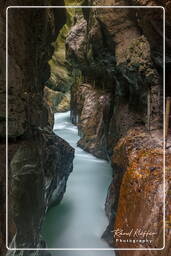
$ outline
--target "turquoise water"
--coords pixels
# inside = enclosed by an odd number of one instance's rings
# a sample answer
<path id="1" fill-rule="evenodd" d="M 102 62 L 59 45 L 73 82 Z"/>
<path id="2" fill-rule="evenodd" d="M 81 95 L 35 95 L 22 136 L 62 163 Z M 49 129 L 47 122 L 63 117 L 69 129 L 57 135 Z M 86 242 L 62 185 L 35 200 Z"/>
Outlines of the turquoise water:
<path id="1" fill-rule="evenodd" d="M 59 113 L 55 114 L 55 119 L 54 132 L 59 136 L 66 140 L 71 146 L 75 148 L 74 168 L 68 180 L 66 192 L 61 203 L 55 207 L 51 208 L 48 212 L 44 224 L 42 233 L 44 238 L 47 242 L 48 248 L 109 248 L 108 244 L 100 238 L 108 224 L 108 220 L 105 214 L 104 207 L 108 187 L 111 181 L 112 174 L 112 170 L 109 163 L 106 161 L 98 159 L 90 154 L 77 147 L 77 142 L 79 139 L 77 128 L 70 121 L 70 112 L 66 112 L 64 113 Z M 61 253 L 60 251 L 52 251 L 52 255 L 57 256 L 57 255 L 72 256 L 95 256 L 97 255 L 110 256 L 114 255 L 113 251 L 66 251 Z"/>

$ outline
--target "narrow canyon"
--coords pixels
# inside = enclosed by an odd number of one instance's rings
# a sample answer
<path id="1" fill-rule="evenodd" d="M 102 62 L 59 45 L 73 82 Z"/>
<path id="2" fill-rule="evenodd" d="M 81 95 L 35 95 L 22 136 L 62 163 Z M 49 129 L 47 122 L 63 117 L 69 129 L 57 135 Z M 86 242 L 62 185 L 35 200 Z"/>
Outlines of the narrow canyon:
<path id="1" fill-rule="evenodd" d="M 146 256 L 171 256 L 171 250 L 171 105 L 171 0 L 54 0 L 1 0 L 0 25 L 0 51 L 1 55 L 0 72 L 0 100 L 1 104 L 0 115 L 0 199 L 1 204 L 0 219 L 0 255 L 5 256 Z M 65 248 L 90 249 L 85 251 L 61 250 Z M 7 16 L 8 33 L 5 41 Z M 62 8 L 51 8 L 57 6 Z"/>

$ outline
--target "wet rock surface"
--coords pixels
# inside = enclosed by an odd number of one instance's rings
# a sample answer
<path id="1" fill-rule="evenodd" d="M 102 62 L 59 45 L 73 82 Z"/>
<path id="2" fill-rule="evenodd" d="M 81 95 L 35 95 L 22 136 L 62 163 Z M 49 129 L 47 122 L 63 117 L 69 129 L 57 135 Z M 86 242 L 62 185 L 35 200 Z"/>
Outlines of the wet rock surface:
<path id="1" fill-rule="evenodd" d="M 14 138 L 18 137 L 24 134 L 34 127 L 40 126 L 43 127 L 48 125 L 47 116 L 47 111 L 43 103 L 43 85 L 49 76 L 49 70 L 48 61 L 53 52 L 52 42 L 55 38 L 57 32 L 65 21 L 65 15 L 61 13 L 61 19 L 57 26 L 55 24 L 57 21 L 54 15 L 56 11 L 51 10 L 49 12 L 45 9 L 40 10 L 36 9 L 16 9 L 12 8 L 8 10 L 9 20 L 9 32 L 8 61 L 9 65 L 8 72 L 9 75 L 8 80 L 8 92 L 9 104 L 8 108 L 9 116 L 9 132 L 8 130 L 9 137 Z M 1 86 L 2 112 L 0 127 L 1 133 L 1 137 L 5 137 L 5 110 L 4 112 L 5 104 L 5 73 L 4 66 L 2 66 L 1 81 Z M 4 1 L 1 16 L 1 25 L 4 30 L 5 27 L 5 7 L 13 4 L 22 5 L 22 1 Z M 3 59 L 5 58 L 5 45 L 3 39 L 5 38 L 1 38 L 2 44 L 2 48 L 1 48 Z M 34 20 L 37 24 L 36 31 L 34 25 L 30 26 L 30 20 Z M 33 5 L 32 1 L 28 1 L 24 4 Z M 43 2 L 38 0 L 37 4 L 41 4 Z M 44 4 L 50 4 L 46 0 Z M 17 24 L 21 25 L 19 30 Z M 41 24 L 46 24 L 46 26 L 42 26 Z M 24 15 L 26 11 L 28 15 Z M 47 48 L 47 43 L 49 44 Z"/>
<path id="2" fill-rule="evenodd" d="M 163 164 L 163 159 L 162 136 L 158 137 L 154 134 L 149 134 L 142 129 L 138 128 L 129 131 L 127 135 L 120 140 L 114 148 L 113 152 L 112 163 L 122 168 L 124 173 L 119 193 L 119 202 L 117 208 L 117 212 L 113 226 L 113 246 L 120 248 L 162 248 L 164 243 L 163 238 L 163 211 L 164 189 L 163 181 L 164 177 Z M 169 176 L 170 168 L 170 163 L 171 155 L 169 151 L 166 151 L 166 191 L 167 205 L 169 202 L 170 174 Z M 166 247 L 162 253 L 165 255 L 169 255 L 170 249 L 170 245 L 169 238 L 171 234 L 167 224 L 166 229 Z M 144 252 L 141 251 L 137 254 L 137 252 L 130 252 L 128 251 L 124 252 L 120 251 L 118 255 L 144 255 Z M 137 243 L 127 242 L 130 239 L 137 239 L 142 241 Z M 161 255 L 156 252 L 152 251 L 145 255 Z M 169 208 L 166 208 L 166 219 L 169 219 Z M 125 234 L 120 235 L 117 230 L 121 231 L 122 229 Z M 143 236 L 141 233 L 146 231 L 150 233 Z M 111 197 L 113 192 L 114 191 L 110 190 Z M 146 239 L 145 243 L 141 242 Z M 112 208 L 116 211 L 116 207 Z M 131 233 L 130 237 L 128 234 Z"/>
<path id="3" fill-rule="evenodd" d="M 9 247 L 17 246 L 19 248 L 37 248 L 41 247 L 40 241 L 41 243 L 40 232 L 42 223 L 46 212 L 49 206 L 55 203 L 60 203 L 66 188 L 66 182 L 70 173 L 72 170 L 72 162 L 74 155 L 74 150 L 62 139 L 51 133 L 42 131 L 32 140 L 23 142 L 13 157 L 10 166 L 11 188 L 11 196 L 9 204 L 12 205 L 12 214 L 16 227 L 16 233 L 15 237 Z"/>
<path id="4" fill-rule="evenodd" d="M 161 129 L 163 116 L 163 87 L 162 82 L 163 78 L 162 9 L 148 9 L 134 11 L 126 9 L 99 9 L 95 8 L 82 11 L 76 16 L 70 32 L 66 38 L 67 61 L 71 69 L 74 83 L 71 94 L 71 116 L 73 123 L 78 124 L 79 131 L 82 138 L 79 142 L 79 146 L 97 156 L 101 158 L 110 158 L 114 170 L 113 179 L 109 188 L 106 203 L 106 212 L 109 219 L 109 225 L 102 236 L 113 247 L 162 247 L 163 170 L 162 141 Z M 9 197 L 11 201 L 9 216 L 9 239 L 18 245 L 23 246 L 46 247 L 45 242 L 41 240 L 40 233 L 41 224 L 48 207 L 60 201 L 65 191 L 67 177 L 72 169 L 73 150 L 62 140 L 52 133 L 53 120 L 52 111 L 45 103 L 43 97 L 45 84 L 61 93 L 65 93 L 70 88 L 68 79 L 61 80 L 67 74 L 64 65 L 64 44 L 55 61 L 60 57 L 61 72 L 55 70 L 48 83 L 46 83 L 50 76 L 50 70 L 48 63 L 52 56 L 54 50 L 50 43 L 56 40 L 58 32 L 66 22 L 64 10 L 27 10 L 27 16 L 24 10 L 11 10 L 9 12 L 9 83 L 8 87 L 9 101 L 9 148 L 10 184 Z M 130 1 L 126 0 L 88 1 L 89 5 L 139 5 L 143 6 L 154 5 L 163 5 L 166 9 L 166 96 L 170 95 L 171 39 L 170 5 L 170 0 L 136 0 Z M 166 152 L 166 248 L 162 251 L 119 251 L 118 255 L 123 256 L 132 255 L 139 256 L 150 255 L 148 256 L 170 255 L 170 155 L 170 148 Z M 115 240 L 111 231 L 117 229 L 123 229 L 128 233 L 130 226 L 134 229 L 143 228 L 159 234 L 153 238 L 152 244 L 148 243 L 126 244 Z M 2 57 L 0 77 L 1 81 L 0 98 L 2 105 L 0 112 L 0 137 L 5 138 L 5 41 L 2 36 L 0 40 Z M 5 36 L 5 7 L 9 5 L 23 5 L 22 1 L 2 1 L 2 8 L 0 25 Z M 37 255 L 42 256 L 50 253 L 42 252 L 12 251 L 8 255 Z M 5 178 L 5 164 L 1 160 L 2 172 L 0 177 L 3 184 Z M 37 5 L 51 5 L 53 1 L 37 1 Z M 5 199 L 5 188 L 2 184 L 2 199 Z M 28 5 L 34 5 L 33 1 L 28 0 L 23 3 Z M 25 233 L 26 225 L 25 218 L 29 226 L 28 233 Z M 1 236 L 5 238 L 5 229 L 3 225 Z M 4 211 L 0 216 L 3 224 L 5 215 Z M 5 152 L 5 145 L 3 141 L 1 151 Z M 3 256 L 5 252 L 3 247 L 5 240 L 1 244 Z M 59 5 L 64 5 L 63 1 L 59 1 Z M 52 100 L 54 93 L 49 97 Z M 29 20 L 34 20 L 33 25 Z"/>
<path id="5" fill-rule="evenodd" d="M 113 179 L 109 188 L 106 203 L 106 213 L 109 219 L 109 225 L 102 236 L 111 246 L 119 248 L 135 247 L 135 243 L 115 243 L 112 231 L 116 229 L 124 229 L 127 233 L 129 228 L 151 230 L 155 234 L 152 243 L 137 243 L 136 247 L 160 248 L 163 244 L 163 174 L 163 149 L 162 145 L 163 105 L 163 41 L 162 37 L 163 31 L 163 8 L 153 9 L 98 9 L 94 8 L 84 12 L 85 21 L 84 26 L 75 25 L 67 39 L 67 57 L 76 71 L 77 77 L 71 96 L 71 118 L 74 124 L 78 124 L 82 137 L 79 143 L 81 147 L 97 156 L 99 143 L 103 140 L 103 150 L 110 159 L 114 170 Z M 166 6 L 166 28 L 167 34 L 166 59 L 167 74 L 170 69 L 170 34 L 169 1 L 135 1 L 120 0 L 116 1 L 93 1 L 93 5 L 111 5 L 115 6 L 136 5 L 146 6 L 151 5 L 161 5 Z M 104 110 L 106 106 L 97 112 L 92 113 L 97 101 L 97 94 L 102 89 L 104 97 L 110 97 L 104 102 L 109 102 L 108 110 L 106 115 L 108 125 L 105 130 Z M 168 149 L 166 153 L 166 183 L 167 191 L 166 204 L 169 204 L 170 177 L 169 173 L 171 156 Z M 120 251 L 117 255 L 161 255 L 161 251 L 150 251 L 146 252 L 140 251 Z M 167 236 L 166 247 L 162 255 L 170 255 L 170 231 L 168 227 L 166 231 Z M 94 136 L 95 131 L 102 123 L 101 136 Z M 169 74 L 166 78 L 166 93 L 170 95 L 169 84 Z M 75 32 L 78 40 L 73 45 L 70 39 Z M 168 220 L 170 210 L 168 206 L 166 215 Z M 95 146 L 95 150 L 91 149 Z"/>
<path id="6" fill-rule="evenodd" d="M 108 92 L 108 94 L 102 90 L 97 90 L 89 84 L 81 84 L 80 86 L 72 89 L 72 94 L 74 94 L 74 98 L 75 100 L 73 104 L 76 106 L 75 112 L 72 113 L 71 119 L 77 120 L 78 131 L 81 138 L 78 142 L 78 146 L 98 157 L 103 159 L 107 159 L 106 143 L 106 139 L 105 134 L 107 134 L 109 121 L 111 96 Z"/>
<path id="7" fill-rule="evenodd" d="M 107 93 L 112 94 L 112 101 L 111 108 L 113 108 L 113 116 L 111 116 L 109 127 L 109 132 L 107 136 L 108 146 L 108 150 L 112 151 L 112 145 L 116 143 L 118 139 L 125 135 L 129 128 L 144 124 L 148 130 L 159 129 L 162 125 L 162 71 L 156 65 L 153 60 L 156 59 L 155 54 L 157 54 L 158 61 L 162 64 L 162 38 L 154 31 L 156 35 L 152 41 L 146 36 L 145 25 L 141 27 L 137 23 L 140 19 L 137 12 L 130 9 L 113 8 L 98 9 L 94 8 L 88 10 L 84 15 L 85 20 L 73 26 L 66 40 L 67 59 L 76 71 L 77 77 L 74 87 L 81 85 L 83 83 L 88 83 L 96 89 L 101 89 Z M 160 40 L 160 47 L 158 47 L 158 52 L 154 54 L 154 52 L 151 48 L 155 41 Z M 162 9 L 158 9 L 157 21 L 162 28 L 162 19 L 161 15 Z M 116 3 L 111 2 L 112 5 L 121 5 L 128 4 L 127 1 L 116 1 Z M 71 101 L 71 111 L 74 110 L 74 97 Z M 74 34 L 77 39 L 73 42 L 72 38 Z M 147 11 L 147 16 L 152 15 Z M 100 4 L 97 0 L 94 4 Z M 105 5 L 105 1 L 101 2 Z"/>
<path id="8" fill-rule="evenodd" d="M 46 243 L 41 239 L 40 235 L 41 225 L 48 207 L 60 202 L 65 191 L 68 176 L 72 170 L 72 162 L 74 155 L 74 150 L 64 141 L 52 133 L 53 121 L 53 117 L 44 101 L 43 94 L 44 85 L 50 75 L 50 70 L 48 62 L 52 55 L 54 50 L 51 44 L 55 40 L 60 29 L 64 24 L 66 20 L 65 9 L 16 9 L 12 8 L 8 10 L 9 32 L 8 61 L 9 65 L 8 74 L 8 94 L 9 108 L 8 129 L 9 141 L 8 145 L 9 173 L 9 204 L 8 247 L 34 247 L 32 248 L 46 247 Z M 2 32 L 4 32 L 4 37 L 1 37 L 1 48 L 2 58 L 0 80 L 1 80 L 0 99 L 2 106 L 0 114 L 0 136 L 2 140 L 2 145 L 1 150 L 5 155 L 5 144 L 4 140 L 5 134 L 5 42 L 5 10 L 8 5 L 35 5 L 32 0 L 24 1 L 2 1 L 2 11 L 0 16 Z M 3 211 L 1 215 L 2 233 L 1 255 L 5 255 L 5 203 L 5 156 L 1 162 L 1 187 L 2 185 L 1 202 Z M 49 255 L 49 252 L 37 251 L 17 251 L 8 251 L 7 255 Z M 40 1 L 35 2 L 38 5 L 51 5 L 53 1 Z M 64 5 L 64 1 L 59 1 L 58 5 Z"/>

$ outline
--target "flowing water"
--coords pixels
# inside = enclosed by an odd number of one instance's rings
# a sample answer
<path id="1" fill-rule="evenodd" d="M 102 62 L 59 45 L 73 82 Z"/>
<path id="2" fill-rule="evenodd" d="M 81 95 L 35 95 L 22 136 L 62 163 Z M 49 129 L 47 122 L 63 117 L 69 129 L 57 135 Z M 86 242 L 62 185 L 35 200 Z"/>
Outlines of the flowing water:
<path id="1" fill-rule="evenodd" d="M 108 224 L 108 220 L 105 214 L 104 205 L 108 187 L 111 181 L 112 171 L 110 164 L 106 161 L 98 159 L 90 154 L 77 147 L 77 142 L 79 139 L 77 128 L 70 121 L 70 112 L 66 112 L 64 113 L 59 113 L 55 114 L 55 119 L 54 132 L 59 136 L 66 140 L 71 146 L 75 148 L 75 156 L 73 166 L 73 171 L 68 179 L 66 192 L 60 204 L 50 209 L 47 214 L 42 233 L 44 238 L 47 242 L 48 248 L 104 248 L 109 249 L 108 243 L 101 239 L 101 236 Z M 101 255 L 106 256 L 114 256 L 114 251 L 96 251 L 92 250 L 90 251 L 66 251 L 61 254 L 61 251 L 53 251 L 51 252 L 53 256 L 84 256 L 97 256 Z"/>

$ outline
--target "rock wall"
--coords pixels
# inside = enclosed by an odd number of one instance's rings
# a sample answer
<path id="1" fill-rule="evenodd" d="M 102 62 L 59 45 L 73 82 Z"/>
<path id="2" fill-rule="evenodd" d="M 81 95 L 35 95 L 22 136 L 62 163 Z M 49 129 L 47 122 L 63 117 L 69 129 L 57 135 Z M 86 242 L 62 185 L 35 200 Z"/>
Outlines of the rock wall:
<path id="1" fill-rule="evenodd" d="M 162 142 L 163 110 L 163 8 L 153 9 L 95 9 L 83 10 L 83 17 L 81 22 L 77 22 L 71 29 L 66 40 L 67 57 L 74 70 L 75 82 L 71 94 L 71 120 L 78 126 L 81 137 L 78 145 L 96 156 L 110 160 L 113 167 L 113 179 L 109 188 L 106 203 L 106 213 L 109 219 L 109 225 L 102 236 L 112 247 L 138 247 L 159 248 L 163 247 L 163 154 Z M 169 85 L 170 55 L 171 47 L 170 43 L 171 33 L 171 24 L 169 15 L 170 11 L 170 1 L 158 1 L 101 0 L 87 2 L 91 5 L 107 5 L 120 6 L 139 5 L 144 6 L 157 5 L 166 6 L 166 96 L 170 93 Z M 135 230 L 140 228 L 154 233 L 152 243 L 120 243 L 114 239 L 113 230 L 122 229 L 128 233 L 129 228 Z M 170 255 L 170 229 L 168 224 L 166 230 L 166 247 L 164 251 L 119 251 L 117 255 Z M 171 155 L 168 149 L 166 155 L 166 205 L 169 205 L 170 177 L 169 171 Z M 169 220 L 170 210 L 168 206 L 166 214 L 167 220 Z"/>
<path id="2" fill-rule="evenodd" d="M 49 106 L 50 110 L 51 113 L 64 112 L 69 111 L 70 109 L 70 91 L 63 93 L 62 92 L 53 90 L 46 86 L 44 88 L 44 99 L 48 106 Z"/>
<path id="3" fill-rule="evenodd" d="M 110 108 L 111 97 L 110 93 L 106 94 L 106 92 L 101 89 L 96 89 L 90 84 L 83 83 L 77 87 L 75 85 L 72 89 L 71 97 L 75 99 L 73 104 L 76 108 L 78 118 L 77 123 L 79 134 L 81 138 L 78 143 L 78 146 L 98 157 L 105 159 L 107 158 L 106 142 L 106 138 L 108 127 L 109 119 L 108 119 Z"/>
<path id="4" fill-rule="evenodd" d="M 67 57 L 74 68 L 81 71 L 82 82 L 85 82 L 112 94 L 113 112 L 113 116 L 110 116 L 111 120 L 108 130 L 108 151 L 112 150 L 112 145 L 121 137 L 125 135 L 129 128 L 139 125 L 145 125 L 148 130 L 156 129 L 162 127 L 162 74 L 158 70 L 152 58 L 153 53 L 151 49 L 150 42 L 143 32 L 141 27 L 138 24 L 138 12 L 133 12 L 132 9 L 95 9 L 89 9 L 88 14 L 83 12 L 85 19 L 81 22 L 75 24 L 72 28 L 66 40 L 67 53 Z M 162 55 L 160 51 L 161 56 L 158 53 L 158 59 L 162 64 Z M 126 5 L 127 1 L 120 1 L 113 5 L 121 3 Z M 160 17 L 163 9 L 158 9 L 158 14 Z M 162 50 L 162 40 L 160 37 L 161 48 Z M 74 104 L 73 99 L 71 99 L 72 107 Z M 76 39 L 74 44 L 73 36 Z M 99 3 L 95 1 L 94 5 Z M 159 27 L 161 27 L 162 19 Z"/>
<path id="5" fill-rule="evenodd" d="M 81 139 L 78 144 L 88 151 L 99 157 L 111 160 L 114 171 L 106 202 L 106 212 L 109 219 L 109 225 L 103 236 L 112 246 L 125 247 L 125 244 L 114 240 L 112 230 L 133 227 L 134 229 L 144 227 L 158 233 L 151 244 L 145 243 L 150 249 L 152 245 L 158 247 L 162 246 L 162 184 L 162 149 L 161 145 L 162 133 L 162 81 L 163 77 L 162 42 L 162 9 L 139 10 L 135 11 L 122 9 L 96 9 L 81 10 L 79 17 L 75 16 L 72 28 L 66 39 L 67 60 L 72 72 L 74 84 L 71 94 L 71 117 L 73 122 L 78 124 Z M 10 202 L 9 215 L 9 241 L 11 246 L 32 247 L 46 246 L 40 235 L 40 230 L 46 210 L 51 205 L 60 201 L 65 190 L 67 178 L 72 169 L 73 149 L 65 142 L 52 133 L 53 119 L 48 107 L 43 100 L 44 94 L 44 86 L 51 75 L 48 63 L 52 56 L 54 49 L 51 44 L 56 39 L 60 29 L 66 23 L 64 10 L 39 9 L 9 9 L 9 79 L 8 84 L 9 106 L 9 198 Z M 171 24 L 169 16 L 170 12 L 170 0 L 164 0 L 119 0 L 99 1 L 88 1 L 86 3 L 96 5 L 165 5 L 167 17 L 166 22 L 166 94 L 170 94 L 170 57 L 171 47 L 170 38 Z M 0 67 L 0 99 L 2 106 L 0 113 L 0 137 L 2 141 L 0 148 L 3 157 L 5 150 L 5 45 L 4 37 L 0 37 L 1 52 L 3 57 Z M 170 224 L 169 220 L 170 210 L 168 206 L 167 211 L 166 247 L 165 251 L 147 251 L 145 255 L 170 255 Z M 18 0 L 14 1 L 1 1 L 0 25 L 3 35 L 5 35 L 5 8 L 9 5 L 23 5 L 22 1 Z M 169 206 L 170 154 L 168 149 L 166 156 L 166 183 L 167 195 L 166 205 Z M 5 164 L 1 160 L 1 199 L 5 199 Z M 15 252 L 9 252 L 9 255 L 44 255 L 44 252 Z M 120 251 L 119 255 L 130 255 L 143 256 L 144 252 L 131 251 L 126 252 Z M 36 5 L 51 5 L 56 4 L 54 0 L 37 0 Z M 4 245 L 6 241 L 1 241 L 2 255 L 5 255 Z M 26 0 L 24 5 L 34 5 L 32 0 Z M 0 213 L 1 222 L 4 223 L 4 212 Z M 63 1 L 58 1 L 58 5 L 64 5 Z M 1 237 L 5 237 L 3 226 Z M 145 244 L 136 244 L 142 248 Z M 1 208 L 5 210 L 4 203 Z M 27 219 L 27 228 L 25 225 Z"/>
<path id="6" fill-rule="evenodd" d="M 69 64 L 66 59 L 66 45 L 65 47 L 66 38 L 71 28 L 74 24 L 76 19 L 78 22 L 82 16 L 82 9 L 80 8 L 75 9 L 70 8 L 66 8 L 66 22 L 61 29 L 57 38 L 54 44 L 55 50 L 52 57 L 49 62 L 50 68 L 50 79 L 46 82 L 45 93 L 45 100 L 50 107 L 53 113 L 58 112 L 64 112 L 70 110 L 70 92 L 74 81 L 72 73 L 72 69 L 71 69 Z M 64 0 L 65 6 L 78 6 L 83 4 L 84 0 L 74 1 Z"/>
<path id="7" fill-rule="evenodd" d="M 16 235 L 9 247 L 28 248 L 38 248 L 42 247 L 41 242 L 42 244 L 40 233 L 42 223 L 46 212 L 49 206 L 55 203 L 59 203 L 62 198 L 66 188 L 66 182 L 69 175 L 72 170 L 73 149 L 64 141 L 48 131 L 42 131 L 35 136 L 37 137 L 22 143 L 16 152 L 10 164 L 11 178 L 11 198 L 10 203 L 12 206 L 12 214 L 16 227 Z M 65 161 L 67 157 L 68 161 Z"/>
<path id="8" fill-rule="evenodd" d="M 126 136 L 119 140 L 113 151 L 112 162 L 115 166 L 120 166 L 124 173 L 119 194 L 119 200 L 116 217 L 111 228 L 113 230 L 112 237 L 113 246 L 120 248 L 163 248 L 164 244 L 163 236 L 164 234 L 163 225 L 164 227 L 163 219 L 164 209 L 163 206 L 165 190 L 167 197 L 167 204 L 169 203 L 170 177 L 170 172 L 171 168 L 170 164 L 171 154 L 169 150 L 166 151 L 166 180 L 165 189 L 163 182 L 164 177 L 163 166 L 163 153 L 162 136 L 156 132 L 149 134 L 145 130 L 136 128 L 129 131 Z M 170 255 L 170 241 L 171 231 L 166 224 L 166 246 L 161 255 Z M 144 255 L 144 252 L 131 251 L 120 251 L 117 255 Z M 160 255 L 161 251 L 150 251 L 145 255 Z M 169 219 L 170 209 L 166 207 L 166 218 Z M 138 242 L 127 242 L 131 239 L 134 240 L 138 239 Z M 117 231 L 124 230 L 125 234 L 119 235 L 121 234 Z M 141 231 L 146 231 L 150 233 L 143 235 Z M 130 236 L 127 234 L 131 232 Z"/>
<path id="9" fill-rule="evenodd" d="M 72 170 L 72 162 L 74 155 L 74 150 L 64 141 L 55 135 L 52 131 L 53 119 L 43 98 L 43 94 L 44 85 L 50 75 L 50 69 L 48 63 L 53 53 L 54 49 L 51 44 L 56 40 L 59 31 L 66 21 L 65 9 L 16 9 L 10 8 L 8 11 L 8 72 L 8 129 L 9 141 L 8 145 L 9 163 L 9 205 L 8 246 L 20 248 L 29 247 L 37 248 L 46 246 L 40 235 L 41 226 L 46 212 L 49 206 L 55 203 L 59 203 L 65 191 L 67 178 Z M 2 143 L 0 147 L 4 157 L 5 147 L 5 44 L 5 10 L 7 6 L 16 5 L 35 5 L 33 0 L 22 1 L 18 0 L 14 1 L 8 1 L 1 1 L 1 7 L 0 19 L 1 31 L 3 35 L 0 39 L 2 61 L 0 67 L 0 99 L 2 107 L 0 114 L 0 135 Z M 4 215 L 5 207 L 5 156 L 1 162 L 1 197 L 3 201 L 1 217 L 1 223 L 5 223 Z M 50 255 L 45 252 L 9 251 L 7 255 Z M 5 224 L 2 231 L 1 255 L 5 255 Z M 38 0 L 36 5 L 55 5 L 56 2 L 52 0 Z M 64 5 L 64 1 L 60 0 L 57 5 Z"/>
<path id="10" fill-rule="evenodd" d="M 66 64 L 65 51 L 65 39 L 67 34 L 69 30 L 70 24 L 66 24 L 62 27 L 58 36 L 54 44 L 55 51 L 54 52 L 52 57 L 49 61 L 50 69 L 50 77 L 46 83 L 45 92 L 44 90 L 45 96 L 45 100 L 50 107 L 53 113 L 58 112 L 62 112 L 66 111 L 70 109 L 70 90 L 72 83 L 72 77 L 71 77 L 68 69 Z M 69 23 L 68 19 L 66 19 L 66 23 L 68 21 L 68 23 Z"/>

